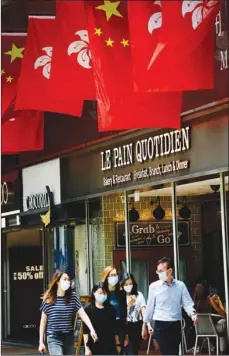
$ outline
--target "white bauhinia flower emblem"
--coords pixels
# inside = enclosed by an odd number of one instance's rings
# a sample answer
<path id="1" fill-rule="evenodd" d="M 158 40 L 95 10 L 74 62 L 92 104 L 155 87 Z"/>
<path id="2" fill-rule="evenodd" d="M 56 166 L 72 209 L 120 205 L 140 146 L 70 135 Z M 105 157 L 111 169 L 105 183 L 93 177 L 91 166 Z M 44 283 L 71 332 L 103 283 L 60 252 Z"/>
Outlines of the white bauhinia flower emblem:
<path id="1" fill-rule="evenodd" d="M 37 59 L 34 64 L 34 69 L 36 69 L 39 67 L 43 67 L 43 71 L 42 72 L 45 78 L 49 79 L 50 77 L 51 66 L 52 52 L 53 48 L 51 47 L 45 47 L 41 49 L 46 52 L 46 55 L 41 56 L 38 58 Z"/>
<path id="2" fill-rule="evenodd" d="M 84 68 L 89 69 L 91 68 L 90 62 L 92 57 L 91 52 L 88 46 L 89 44 L 88 31 L 86 30 L 81 30 L 74 33 L 79 36 L 81 40 L 75 41 L 70 44 L 68 48 L 68 54 L 69 56 L 74 53 L 78 53 L 77 58 L 78 63 Z"/>
<path id="3" fill-rule="evenodd" d="M 214 6 L 216 6 L 218 1 L 216 0 L 209 0 L 207 3 L 206 0 L 183 0 L 182 7 L 182 15 L 184 18 L 186 14 L 192 12 L 192 26 L 195 31 L 198 27 L 209 14 Z"/>
<path id="4" fill-rule="evenodd" d="M 148 22 L 148 31 L 151 35 L 153 31 L 155 29 L 156 29 L 160 28 L 162 25 L 162 12 L 160 11 L 155 13 L 154 13 L 150 18 Z M 153 2 L 155 5 L 159 5 L 161 8 L 161 0 L 157 0 Z"/>

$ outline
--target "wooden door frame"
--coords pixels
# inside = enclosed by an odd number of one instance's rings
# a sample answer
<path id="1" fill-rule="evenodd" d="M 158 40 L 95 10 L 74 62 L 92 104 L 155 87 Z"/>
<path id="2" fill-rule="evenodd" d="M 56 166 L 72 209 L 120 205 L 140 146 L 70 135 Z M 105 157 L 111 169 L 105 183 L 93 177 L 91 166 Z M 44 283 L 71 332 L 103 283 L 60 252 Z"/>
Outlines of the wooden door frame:
<path id="1" fill-rule="evenodd" d="M 165 248 L 155 247 L 158 251 L 158 259 L 156 259 L 154 257 L 156 250 L 153 251 L 149 249 L 131 249 L 131 259 L 135 259 L 146 260 L 148 261 L 148 269 L 149 267 L 148 276 L 149 280 L 148 281 L 149 284 L 156 280 L 158 278 L 155 272 L 156 270 L 156 266 L 157 260 L 164 255 L 163 250 Z M 194 263 L 194 258 L 193 249 L 191 245 L 189 246 L 179 246 L 179 254 L 181 258 L 185 258 L 187 261 L 187 265 L 188 269 L 187 274 L 187 278 L 189 282 L 189 287 L 193 287 L 195 280 L 195 275 L 193 267 Z M 120 274 L 120 260 L 126 260 L 126 253 L 125 249 L 117 249 L 113 251 L 113 259 L 114 265 Z M 167 254 L 167 248 L 165 251 L 165 257 Z"/>

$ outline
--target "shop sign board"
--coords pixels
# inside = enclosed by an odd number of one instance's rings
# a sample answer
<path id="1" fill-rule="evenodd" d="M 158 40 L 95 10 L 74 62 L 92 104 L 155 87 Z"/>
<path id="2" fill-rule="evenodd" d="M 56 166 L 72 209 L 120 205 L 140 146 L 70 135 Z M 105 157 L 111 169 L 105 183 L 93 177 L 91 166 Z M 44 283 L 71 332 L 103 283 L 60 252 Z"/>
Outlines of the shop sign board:
<path id="1" fill-rule="evenodd" d="M 9 192 L 7 182 L 3 182 L 2 184 L 1 182 L 1 205 L 7 205 L 9 198 Z"/>
<path id="2" fill-rule="evenodd" d="M 52 199 L 52 194 L 50 191 L 48 186 L 46 186 L 46 188 L 47 192 L 45 193 L 36 194 L 26 197 L 26 206 L 27 210 L 34 210 L 48 208 Z"/>
<path id="3" fill-rule="evenodd" d="M 186 159 L 184 160 L 176 159 L 163 161 L 165 163 L 154 163 L 158 158 L 165 157 L 165 158 L 178 153 L 188 151 L 191 149 L 191 127 L 186 127 L 179 130 L 172 131 L 146 138 L 110 149 L 101 152 L 101 171 L 111 172 L 115 169 L 129 166 L 129 171 L 124 174 L 108 174 L 103 177 L 103 187 L 110 187 L 119 186 L 124 183 L 129 183 L 136 184 L 142 181 L 146 181 L 156 176 L 163 176 L 169 173 L 175 173 L 189 169 L 190 165 L 190 161 Z M 147 164 L 147 166 L 142 167 L 139 169 L 131 169 L 136 164 L 134 163 Z"/>
<path id="4" fill-rule="evenodd" d="M 60 159 L 55 159 L 50 161 L 49 161 L 29 167 L 22 169 L 23 195 L 23 212 L 31 211 L 35 211 L 42 210 L 49 207 L 50 203 L 55 205 L 60 203 Z"/>
<path id="5" fill-rule="evenodd" d="M 80 150 L 73 155 L 61 158 L 61 197 L 63 202 L 96 194 L 119 191 L 125 189 L 135 189 L 140 185 L 154 185 L 164 183 L 165 181 L 178 180 L 187 176 L 219 170 L 225 170 L 228 165 L 228 124 L 228 117 L 223 113 L 214 118 L 193 122 L 191 127 L 187 125 L 180 130 L 167 130 L 149 131 L 145 132 L 140 130 L 139 133 L 129 134 L 129 138 L 125 137 L 117 137 L 112 141 L 101 143 L 100 147 L 94 147 L 90 149 Z"/>
<path id="6" fill-rule="evenodd" d="M 172 246 L 173 242 L 173 230 L 172 221 L 163 220 L 165 221 L 147 221 L 131 222 L 129 226 L 130 232 L 130 244 L 131 248 L 149 248 L 157 246 L 158 247 Z M 179 246 L 189 246 L 190 228 L 189 221 L 178 221 L 178 242 Z M 115 222 L 115 226 L 116 248 L 125 248 L 125 222 Z"/>
<path id="7" fill-rule="evenodd" d="M 21 206 L 21 179 L 20 179 L 18 171 L 13 171 L 9 173 L 2 176 L 1 183 L 1 212 L 4 213 L 17 210 L 20 210 Z"/>

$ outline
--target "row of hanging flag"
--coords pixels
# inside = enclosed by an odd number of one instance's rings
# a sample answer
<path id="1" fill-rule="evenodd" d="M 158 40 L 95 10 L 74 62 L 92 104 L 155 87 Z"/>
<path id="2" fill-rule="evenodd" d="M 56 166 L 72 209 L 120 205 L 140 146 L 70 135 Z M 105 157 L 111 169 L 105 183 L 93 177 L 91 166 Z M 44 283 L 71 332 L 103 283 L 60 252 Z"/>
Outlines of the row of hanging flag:
<path id="1" fill-rule="evenodd" d="M 84 100 L 96 100 L 98 113 L 98 131 L 107 131 L 156 127 L 161 128 L 181 128 L 180 117 L 183 91 L 210 89 L 214 89 L 214 21 L 220 9 L 220 0 L 187 0 L 111 1 L 100 1 L 56 1 L 56 17 L 29 17 L 27 36 L 18 34 L 12 39 L 12 34 L 2 34 L 2 123 L 9 126 L 9 118 L 16 117 L 24 118 L 34 127 L 31 142 L 38 137 L 38 131 L 43 130 L 43 111 L 49 111 L 81 117 Z M 41 140 L 35 149 L 40 149 L 43 144 Z"/>

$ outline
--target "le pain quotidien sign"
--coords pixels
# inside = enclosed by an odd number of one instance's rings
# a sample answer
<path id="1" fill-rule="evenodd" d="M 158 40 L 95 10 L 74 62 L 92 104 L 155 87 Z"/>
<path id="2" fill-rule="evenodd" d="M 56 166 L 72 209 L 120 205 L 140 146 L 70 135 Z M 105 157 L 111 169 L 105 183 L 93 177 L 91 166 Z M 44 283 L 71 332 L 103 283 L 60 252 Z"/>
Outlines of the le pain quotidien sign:
<path id="1" fill-rule="evenodd" d="M 156 176 L 163 176 L 169 173 L 175 173 L 189 169 L 191 161 L 187 160 L 169 159 L 170 156 L 183 152 L 191 150 L 191 127 L 185 127 L 180 130 L 176 130 L 153 136 L 106 150 L 101 152 L 101 171 L 107 175 L 103 177 L 103 187 L 111 187 L 119 185 L 123 183 L 135 183 L 152 178 Z M 122 174 L 113 173 L 118 170 L 127 167 L 131 168 L 128 173 Z M 134 169 L 134 164 L 141 164 L 145 166 L 139 169 Z M 161 163 L 155 161 L 160 158 L 165 158 L 165 162 Z"/>
<path id="2" fill-rule="evenodd" d="M 173 242 L 173 232 L 172 221 L 149 221 L 131 222 L 129 226 L 130 238 L 130 246 L 133 248 L 140 248 L 161 247 L 172 246 Z M 178 221 L 178 242 L 179 246 L 188 246 L 189 242 L 190 228 L 189 221 Z M 125 222 L 115 222 L 115 226 L 116 248 L 125 248 Z"/>

